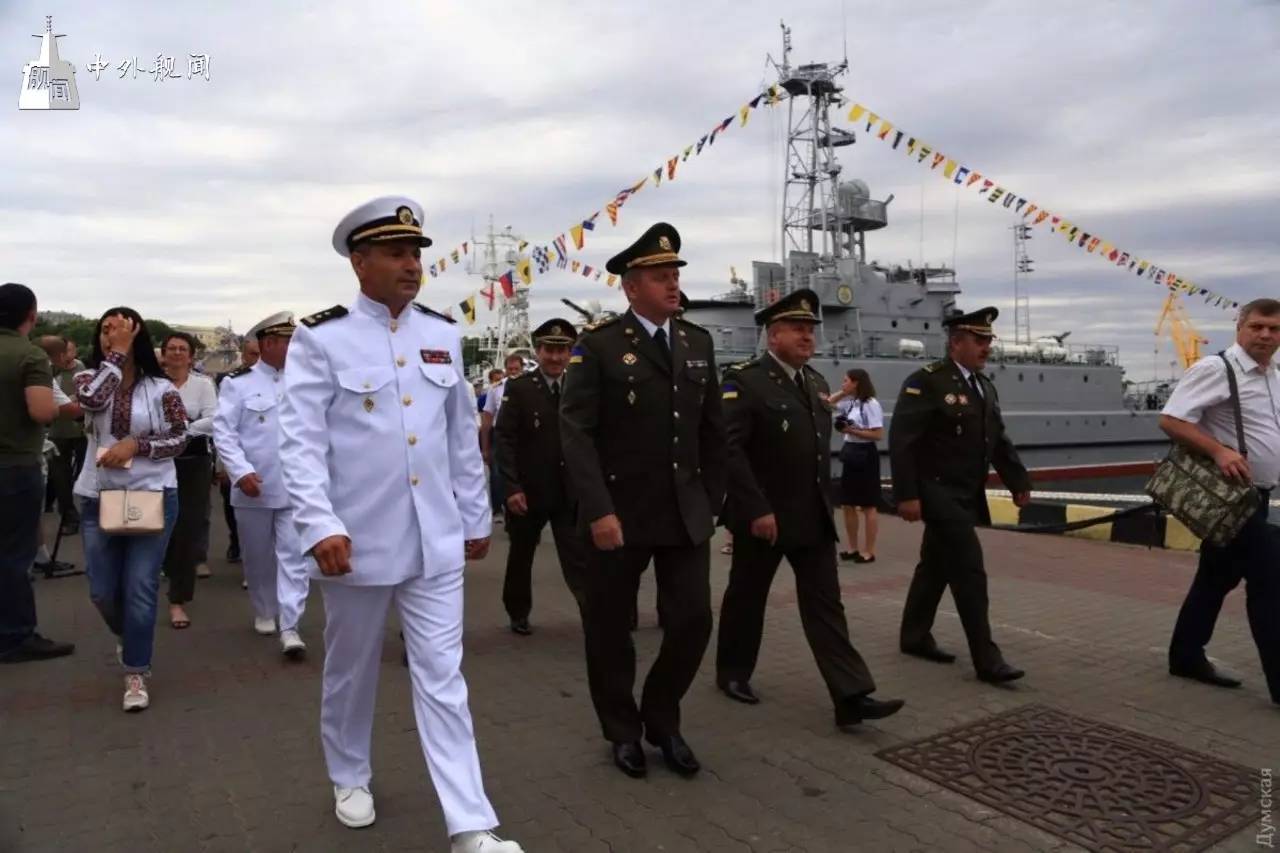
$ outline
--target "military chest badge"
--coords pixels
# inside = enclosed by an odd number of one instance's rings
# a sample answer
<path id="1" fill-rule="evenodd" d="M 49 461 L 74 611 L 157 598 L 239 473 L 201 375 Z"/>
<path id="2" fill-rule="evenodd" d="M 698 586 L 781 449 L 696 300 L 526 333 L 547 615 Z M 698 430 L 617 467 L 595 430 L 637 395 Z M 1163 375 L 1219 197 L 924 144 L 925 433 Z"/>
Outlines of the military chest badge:
<path id="1" fill-rule="evenodd" d="M 451 355 L 448 350 L 421 349 L 420 352 L 423 362 L 429 364 L 451 364 L 452 360 Z"/>
<path id="2" fill-rule="evenodd" d="M 630 366 L 636 364 L 637 360 L 637 356 L 633 353 L 627 352 L 622 357 L 622 362 L 626 365 Z"/>
<path id="3" fill-rule="evenodd" d="M 363 402 L 363 407 L 366 412 L 372 412 L 375 406 L 373 399 L 367 396 Z"/>
<path id="4" fill-rule="evenodd" d="M 265 416 L 261 414 L 259 414 L 258 419 L 260 423 L 265 423 Z"/>
<path id="5" fill-rule="evenodd" d="M 949 405 L 953 405 L 957 403 L 957 398 L 955 394 L 949 393 L 944 396 L 945 403 Z"/>
<path id="6" fill-rule="evenodd" d="M 960 394 L 958 397 L 959 403 L 962 405 L 968 405 L 969 401 L 966 394 Z"/>

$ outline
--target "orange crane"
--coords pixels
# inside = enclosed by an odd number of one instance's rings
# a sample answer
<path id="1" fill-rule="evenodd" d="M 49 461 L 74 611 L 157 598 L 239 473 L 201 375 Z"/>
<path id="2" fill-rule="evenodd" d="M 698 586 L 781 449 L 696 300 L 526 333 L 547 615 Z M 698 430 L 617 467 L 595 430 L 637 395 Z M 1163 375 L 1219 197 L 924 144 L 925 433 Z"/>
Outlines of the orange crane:
<path id="1" fill-rule="evenodd" d="M 1163 308 L 1153 333 L 1158 337 L 1166 333 L 1173 343 L 1180 363 L 1184 371 L 1202 357 L 1202 347 L 1209 343 L 1207 339 L 1201 337 L 1193 325 L 1176 291 L 1171 291 L 1164 302 Z"/>

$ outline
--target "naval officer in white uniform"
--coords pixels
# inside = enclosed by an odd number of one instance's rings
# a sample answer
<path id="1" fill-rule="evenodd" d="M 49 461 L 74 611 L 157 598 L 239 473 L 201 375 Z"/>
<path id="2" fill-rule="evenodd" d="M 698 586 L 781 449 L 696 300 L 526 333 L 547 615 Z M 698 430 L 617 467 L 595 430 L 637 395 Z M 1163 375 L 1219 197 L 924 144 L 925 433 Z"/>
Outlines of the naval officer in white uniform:
<path id="1" fill-rule="evenodd" d="M 325 602 L 326 618 L 321 733 L 339 821 L 350 827 L 368 826 L 376 818 L 370 788 L 370 742 L 385 620 L 390 604 L 398 608 L 410 666 L 417 727 L 430 775 L 441 803 L 454 853 L 520 853 L 522 847 L 488 832 L 499 823 L 483 787 L 466 686 L 461 673 L 464 560 L 483 558 L 488 551 L 491 519 L 472 403 L 462 374 L 461 337 L 451 320 L 414 302 L 422 280 L 421 249 L 432 242 L 422 234 L 422 207 L 406 197 L 381 197 L 358 207 L 341 220 L 332 237 L 335 250 L 349 260 L 361 287 L 354 301 L 305 317 L 293 340 L 285 379 L 281 447 L 285 481 L 300 536 Z"/>
<path id="2" fill-rule="evenodd" d="M 306 647 L 297 629 L 309 590 L 308 566 L 301 551 L 281 473 L 278 418 L 284 390 L 283 371 L 290 342 L 296 327 L 291 311 L 271 315 L 251 329 L 247 335 L 257 339 L 262 357 L 254 366 L 237 368 L 224 378 L 213 424 L 214 442 L 232 485 L 231 502 L 236 515 L 246 580 L 255 617 L 254 626 L 258 634 L 271 635 L 279 628 L 283 653 L 294 660 L 305 656 Z"/>

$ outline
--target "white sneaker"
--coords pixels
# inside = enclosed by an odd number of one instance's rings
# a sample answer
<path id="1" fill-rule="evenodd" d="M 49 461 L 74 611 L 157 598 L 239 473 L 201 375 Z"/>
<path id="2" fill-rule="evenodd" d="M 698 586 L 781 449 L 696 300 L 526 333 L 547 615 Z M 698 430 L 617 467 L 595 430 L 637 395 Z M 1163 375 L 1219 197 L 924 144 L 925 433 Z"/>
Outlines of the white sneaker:
<path id="1" fill-rule="evenodd" d="M 514 841 L 500 839 L 490 831 L 479 831 L 477 832 L 464 832 L 452 837 L 451 853 L 524 853 L 523 848 Z"/>
<path id="2" fill-rule="evenodd" d="M 125 691 L 122 706 L 124 711 L 129 712 L 141 711 L 149 707 L 149 697 L 145 677 L 138 673 L 130 673 L 125 676 Z"/>
<path id="3" fill-rule="evenodd" d="M 376 818 L 373 798 L 367 785 L 351 788 L 334 786 L 335 806 L 335 815 L 342 824 L 350 828 L 360 828 L 372 825 Z"/>
<path id="4" fill-rule="evenodd" d="M 299 632 L 295 629 L 286 629 L 281 631 L 280 636 L 280 640 L 283 654 L 292 659 L 300 659 L 305 656 L 307 646 L 300 636 Z"/>
<path id="5" fill-rule="evenodd" d="M 268 636 L 276 633 L 276 621 L 274 617 L 267 617 L 265 618 L 255 617 L 254 622 L 254 631 L 261 635 Z"/>

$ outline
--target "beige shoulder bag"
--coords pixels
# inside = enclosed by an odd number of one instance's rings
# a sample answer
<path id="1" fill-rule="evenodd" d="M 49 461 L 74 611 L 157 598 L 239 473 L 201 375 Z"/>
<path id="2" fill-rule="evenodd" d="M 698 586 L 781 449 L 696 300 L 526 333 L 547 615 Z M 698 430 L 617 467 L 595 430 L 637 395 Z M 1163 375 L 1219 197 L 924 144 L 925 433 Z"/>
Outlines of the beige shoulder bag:
<path id="1" fill-rule="evenodd" d="M 102 532 L 112 535 L 151 535 L 163 533 L 165 528 L 164 499 L 163 490 L 112 489 L 99 491 L 99 526 Z M 150 432 L 155 433 L 153 412 L 148 394 L 146 400 Z M 141 380 L 143 392 L 146 396 L 146 377 Z"/>

